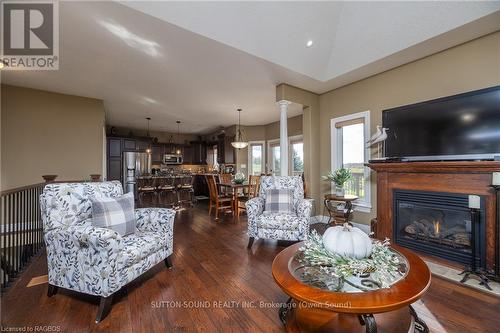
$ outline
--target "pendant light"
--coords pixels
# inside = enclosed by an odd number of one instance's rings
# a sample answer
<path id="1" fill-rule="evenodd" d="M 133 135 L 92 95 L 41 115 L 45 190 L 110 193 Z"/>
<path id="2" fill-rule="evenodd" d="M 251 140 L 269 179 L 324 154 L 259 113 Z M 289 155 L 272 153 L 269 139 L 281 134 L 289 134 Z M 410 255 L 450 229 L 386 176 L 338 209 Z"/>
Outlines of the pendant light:
<path id="1" fill-rule="evenodd" d="M 240 149 L 245 148 L 248 146 L 248 142 L 246 142 L 243 138 L 242 132 L 241 129 L 240 117 L 242 109 L 240 107 L 238 110 L 237 108 L 238 114 L 238 126 L 236 132 L 235 141 L 231 142 L 231 145 L 235 148 Z"/>
<path id="2" fill-rule="evenodd" d="M 146 135 L 148 138 L 149 139 L 150 137 L 150 122 L 151 118 L 150 117 L 146 117 L 147 123 L 147 131 Z M 147 147 L 146 152 L 147 153 L 151 153 L 151 140 L 149 140 L 148 149 Z"/>
<path id="3" fill-rule="evenodd" d="M 179 121 L 176 121 L 178 129 L 177 138 L 178 142 L 180 142 L 180 125 L 181 121 L 177 120 Z M 181 151 L 180 146 L 177 146 L 176 153 L 178 155 L 182 154 L 181 153 Z"/>

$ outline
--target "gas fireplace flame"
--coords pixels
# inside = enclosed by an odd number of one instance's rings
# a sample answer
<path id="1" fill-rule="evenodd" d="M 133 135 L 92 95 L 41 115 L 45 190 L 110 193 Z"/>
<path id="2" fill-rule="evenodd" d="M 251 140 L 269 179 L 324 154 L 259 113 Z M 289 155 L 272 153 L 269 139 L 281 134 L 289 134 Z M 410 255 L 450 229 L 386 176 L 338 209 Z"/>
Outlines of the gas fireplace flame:
<path id="1" fill-rule="evenodd" d="M 433 221 L 434 230 L 434 234 L 437 236 L 439 236 L 440 232 L 440 221 Z"/>

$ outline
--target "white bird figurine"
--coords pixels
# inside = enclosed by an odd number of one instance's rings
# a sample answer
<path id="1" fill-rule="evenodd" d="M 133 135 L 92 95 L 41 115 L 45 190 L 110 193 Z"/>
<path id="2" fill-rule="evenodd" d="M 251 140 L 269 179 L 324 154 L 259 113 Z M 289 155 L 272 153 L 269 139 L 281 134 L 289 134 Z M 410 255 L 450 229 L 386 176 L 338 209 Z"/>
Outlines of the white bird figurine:
<path id="1" fill-rule="evenodd" d="M 388 128 L 382 128 L 382 133 L 380 135 L 370 142 L 368 146 L 373 146 L 375 144 L 380 143 L 386 140 L 388 136 L 386 130 L 387 132 Z"/>
<path id="2" fill-rule="evenodd" d="M 373 134 L 369 140 L 364 143 L 369 144 L 373 141 L 379 136 L 382 134 L 381 130 L 381 126 L 379 125 L 376 126 L 377 129 L 375 133 Z"/>

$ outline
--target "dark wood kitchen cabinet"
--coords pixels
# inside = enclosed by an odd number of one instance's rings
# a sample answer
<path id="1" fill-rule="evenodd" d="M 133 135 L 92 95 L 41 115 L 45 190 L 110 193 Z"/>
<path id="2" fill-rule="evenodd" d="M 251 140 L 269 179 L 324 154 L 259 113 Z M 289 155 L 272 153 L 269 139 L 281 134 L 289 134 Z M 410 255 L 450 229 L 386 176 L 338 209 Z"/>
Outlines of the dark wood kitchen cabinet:
<path id="1" fill-rule="evenodd" d="M 205 142 L 199 141 L 192 141 L 190 147 L 191 145 L 192 155 L 192 164 L 200 165 L 205 164 L 206 164 L 207 152 L 207 147 Z"/>
<path id="2" fill-rule="evenodd" d="M 108 158 L 107 171 L 107 180 L 117 180 L 121 181 L 122 179 L 122 167 L 121 158 Z"/>
<path id="3" fill-rule="evenodd" d="M 235 148 L 230 143 L 234 141 L 234 137 L 230 136 L 226 136 L 224 140 L 225 144 L 224 153 L 224 163 L 227 164 L 235 164 L 236 162 L 236 153 Z"/>
<path id="4" fill-rule="evenodd" d="M 183 160 L 183 164 L 194 164 L 193 161 L 193 148 L 195 148 L 191 145 L 187 145 L 189 146 L 184 146 L 182 149 Z"/>
<path id="5" fill-rule="evenodd" d="M 162 163 L 163 161 L 163 156 L 165 153 L 165 146 L 162 144 L 156 144 L 151 146 L 151 160 L 153 164 L 158 163 Z"/>
<path id="6" fill-rule="evenodd" d="M 121 174 L 122 170 L 121 166 L 122 156 L 122 140 L 119 138 L 108 138 L 107 145 L 107 177 L 106 175 L 107 180 L 121 180 Z"/>
<path id="7" fill-rule="evenodd" d="M 136 150 L 136 140 L 134 139 L 123 139 L 123 150 L 125 151 Z"/>
<path id="8" fill-rule="evenodd" d="M 217 143 L 217 159 L 219 164 L 235 164 L 235 157 L 236 155 L 234 147 L 231 144 L 234 138 L 230 136 L 220 135 L 216 138 L 218 138 Z"/>
<path id="9" fill-rule="evenodd" d="M 107 149 L 109 158 L 110 157 L 116 157 L 121 158 L 121 154 L 122 150 L 121 145 L 121 139 L 109 138 L 108 141 L 108 149 Z"/>
<path id="10" fill-rule="evenodd" d="M 225 135 L 219 135 L 217 138 L 217 162 L 220 164 L 224 164 L 225 162 Z"/>

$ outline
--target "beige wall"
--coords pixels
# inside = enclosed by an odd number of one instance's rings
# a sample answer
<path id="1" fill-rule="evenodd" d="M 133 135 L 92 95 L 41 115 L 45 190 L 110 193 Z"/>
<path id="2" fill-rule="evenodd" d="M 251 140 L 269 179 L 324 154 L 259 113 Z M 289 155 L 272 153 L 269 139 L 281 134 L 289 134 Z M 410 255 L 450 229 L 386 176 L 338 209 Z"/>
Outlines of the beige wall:
<path id="1" fill-rule="evenodd" d="M 381 123 L 381 112 L 385 109 L 483 88 L 500 84 L 500 31 L 492 34 L 380 74 L 324 94 L 320 95 L 320 118 L 319 135 L 321 139 L 319 155 L 321 174 L 326 174 L 330 169 L 331 159 L 330 134 L 330 119 L 340 116 L 368 110 L 371 112 L 371 131 L 373 132 L 376 125 Z M 353 218 L 355 222 L 368 223 L 375 214 L 376 201 L 375 174 L 372 174 L 372 214 L 356 213 Z M 322 194 L 330 191 L 329 184 L 316 179 L 320 183 Z"/>
<path id="2" fill-rule="evenodd" d="M 78 180 L 89 179 L 90 174 L 102 174 L 103 161 L 104 123 L 104 108 L 101 100 L 80 97 L 6 85 L 1 85 L 2 98 L 1 103 L 1 189 L 4 190 L 26 185 L 42 182 L 41 174 L 58 174 L 58 180 Z"/>
<path id="3" fill-rule="evenodd" d="M 288 118 L 287 124 L 287 128 L 288 136 L 302 135 L 302 122 L 303 118 L 302 115 Z M 280 125 L 279 121 L 265 125 L 265 136 L 266 140 L 270 140 L 279 139 L 280 135 Z"/>

